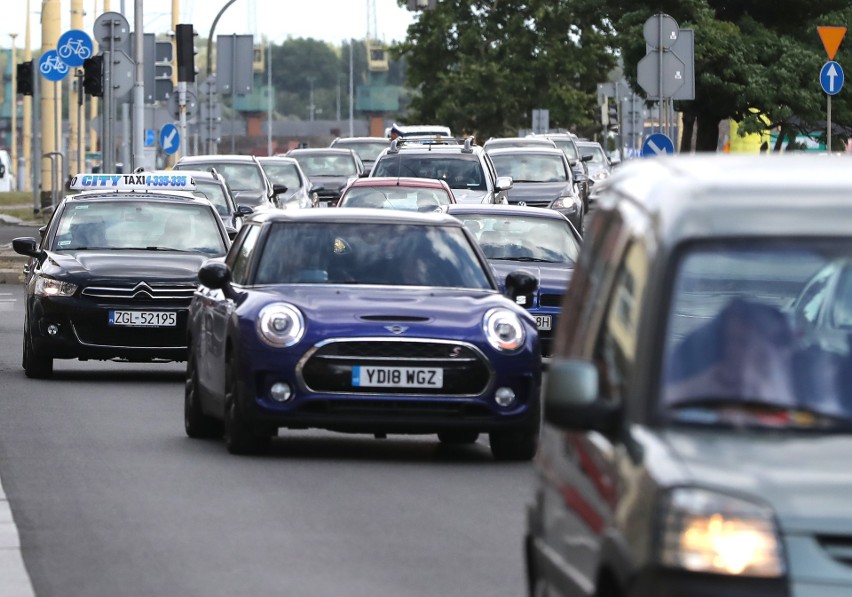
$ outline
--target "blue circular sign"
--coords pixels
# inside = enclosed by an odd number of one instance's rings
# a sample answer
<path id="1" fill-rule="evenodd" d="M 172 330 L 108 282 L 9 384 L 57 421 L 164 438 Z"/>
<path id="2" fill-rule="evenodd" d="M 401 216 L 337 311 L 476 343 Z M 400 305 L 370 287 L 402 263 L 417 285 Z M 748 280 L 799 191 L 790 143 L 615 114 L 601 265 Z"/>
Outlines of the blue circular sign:
<path id="1" fill-rule="evenodd" d="M 674 145 L 672 140 L 664 134 L 660 133 L 654 133 L 646 138 L 642 146 L 641 153 L 642 157 L 653 157 L 661 155 L 674 154 Z"/>
<path id="2" fill-rule="evenodd" d="M 61 80 L 67 75 L 70 70 L 69 66 L 59 58 L 56 50 L 49 50 L 43 53 L 39 61 L 39 70 L 42 76 L 49 81 L 57 82 Z"/>
<path id="3" fill-rule="evenodd" d="M 161 128 L 159 138 L 160 145 L 165 153 L 169 155 L 176 153 L 180 147 L 180 134 L 178 129 L 174 124 L 168 123 Z"/>
<path id="4" fill-rule="evenodd" d="M 825 63 L 820 72 L 820 83 L 824 92 L 829 95 L 835 95 L 842 89 L 845 77 L 842 67 L 836 61 L 829 61 Z"/>
<path id="5" fill-rule="evenodd" d="M 94 47 L 93 42 L 89 35 L 81 30 L 72 29 L 62 34 L 57 43 L 57 53 L 60 59 L 69 66 L 74 67 L 82 66 L 84 60 L 92 56 Z"/>

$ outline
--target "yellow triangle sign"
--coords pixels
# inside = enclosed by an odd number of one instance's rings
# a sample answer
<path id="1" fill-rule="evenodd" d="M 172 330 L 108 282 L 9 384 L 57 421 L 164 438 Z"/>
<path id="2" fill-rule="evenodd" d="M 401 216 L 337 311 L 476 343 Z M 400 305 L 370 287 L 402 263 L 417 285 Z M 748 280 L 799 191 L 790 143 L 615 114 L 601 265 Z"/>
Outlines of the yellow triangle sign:
<path id="1" fill-rule="evenodd" d="M 840 44 L 847 30 L 847 27 L 837 26 L 818 26 L 817 29 L 828 56 L 829 60 L 833 60 L 836 54 Z"/>

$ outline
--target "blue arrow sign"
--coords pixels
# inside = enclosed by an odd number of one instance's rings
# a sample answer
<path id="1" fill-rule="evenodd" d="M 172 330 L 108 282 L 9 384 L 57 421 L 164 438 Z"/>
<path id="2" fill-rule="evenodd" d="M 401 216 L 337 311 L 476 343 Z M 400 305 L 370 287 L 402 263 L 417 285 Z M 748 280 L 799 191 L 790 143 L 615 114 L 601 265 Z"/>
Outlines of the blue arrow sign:
<path id="1" fill-rule="evenodd" d="M 159 138 L 160 145 L 165 153 L 169 155 L 176 153 L 180 146 L 180 135 L 178 129 L 174 124 L 168 123 L 161 128 Z"/>
<path id="2" fill-rule="evenodd" d="M 82 30 L 72 29 L 62 34 L 57 43 L 57 53 L 60 59 L 67 65 L 73 67 L 78 67 L 82 66 L 85 59 L 90 58 L 93 54 L 93 42 L 89 35 Z"/>
<path id="3" fill-rule="evenodd" d="M 68 65 L 61 60 L 58 55 L 56 50 L 49 50 L 43 53 L 39 61 L 39 71 L 46 80 L 56 82 L 62 80 L 68 73 L 70 69 Z"/>
<path id="4" fill-rule="evenodd" d="M 145 129 L 145 133 L 144 146 L 147 147 L 151 147 L 155 145 L 156 139 L 155 131 L 152 129 Z"/>
<path id="5" fill-rule="evenodd" d="M 642 146 L 641 153 L 642 157 L 654 157 L 659 155 L 674 154 L 674 145 L 672 140 L 664 134 L 660 133 L 654 133 L 646 138 Z"/>
<path id="6" fill-rule="evenodd" d="M 829 95 L 835 95 L 841 90 L 845 79 L 842 67 L 836 61 L 829 61 L 825 63 L 820 72 L 820 83 L 824 92 Z"/>

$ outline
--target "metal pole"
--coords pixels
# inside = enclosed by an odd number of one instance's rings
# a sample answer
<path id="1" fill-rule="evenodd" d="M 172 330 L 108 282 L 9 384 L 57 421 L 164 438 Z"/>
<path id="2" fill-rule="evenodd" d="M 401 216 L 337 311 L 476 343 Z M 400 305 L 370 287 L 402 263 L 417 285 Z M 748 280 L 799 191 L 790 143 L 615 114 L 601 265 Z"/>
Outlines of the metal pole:
<path id="1" fill-rule="evenodd" d="M 76 166 L 79 172 L 86 172 L 85 161 L 85 157 L 83 151 L 83 145 L 84 129 L 83 125 L 84 103 L 83 78 L 85 72 L 81 69 L 77 69 L 76 73 L 77 85 L 77 120 L 78 124 L 77 139 L 77 157 Z"/>
<path id="2" fill-rule="evenodd" d="M 31 146 L 32 153 L 29 157 L 33 166 L 30 170 L 31 180 L 31 188 L 33 196 L 33 213 L 37 215 L 40 211 L 40 199 L 42 171 L 41 142 L 42 138 L 41 125 L 41 110 L 35 109 L 32 115 L 33 124 L 32 129 L 34 133 Z M 34 106 L 40 106 L 41 98 L 41 76 L 33 76 L 33 96 L 32 101 Z M 37 64 L 38 60 L 34 60 L 34 64 Z"/>
<path id="3" fill-rule="evenodd" d="M 135 0 L 134 15 L 135 37 L 136 41 L 135 52 L 136 69 L 135 74 L 135 82 L 133 90 L 133 169 L 145 165 L 144 136 L 144 39 L 143 0 Z"/>
<path id="4" fill-rule="evenodd" d="M 271 156 L 273 151 L 272 144 L 272 127 L 273 105 L 272 99 L 274 92 L 272 88 L 272 77 L 271 42 L 267 41 L 267 155 Z"/>
<path id="5" fill-rule="evenodd" d="M 832 106 L 831 95 L 827 95 L 827 152 L 830 153 L 832 144 Z"/>
<path id="6" fill-rule="evenodd" d="M 236 64 L 235 55 L 236 57 L 236 34 L 232 34 L 232 39 L 231 80 L 231 117 L 230 121 L 231 135 L 231 154 L 235 154 L 235 112 L 234 108 L 235 100 Z"/>
<path id="7" fill-rule="evenodd" d="M 102 135 L 102 167 L 101 172 L 115 172 L 115 155 L 113 129 L 114 111 L 113 103 L 112 74 L 112 52 L 108 50 L 103 51 L 104 84 L 103 107 L 102 120 L 103 118 Z M 106 47 L 111 49 L 113 45 L 112 37 Z M 111 32 L 114 32 L 114 24 L 110 23 Z"/>
<path id="8" fill-rule="evenodd" d="M 186 81 L 182 81 L 178 80 L 178 98 L 179 120 L 180 142 L 180 151 L 182 156 L 187 155 L 187 130 L 186 107 L 186 92 L 187 86 Z"/>
<path id="9" fill-rule="evenodd" d="M 59 95 L 60 84 L 59 80 L 54 82 L 54 118 L 56 124 L 54 128 L 54 143 L 55 151 L 61 153 L 60 99 Z M 61 171 L 57 171 L 57 162 L 52 160 L 52 192 L 51 196 L 52 206 L 55 207 L 57 203 L 56 197 L 60 187 L 63 184 Z"/>
<path id="10" fill-rule="evenodd" d="M 213 34 L 217 24 L 222 15 L 228 7 L 232 5 L 237 0 L 229 0 L 223 7 L 215 17 L 211 27 L 207 42 L 207 49 L 206 70 L 208 78 L 212 72 L 212 68 L 213 50 L 212 46 L 213 42 Z"/>
<path id="11" fill-rule="evenodd" d="M 16 70 L 17 61 L 15 39 L 18 33 L 9 33 L 12 41 L 11 50 L 11 128 L 10 165 L 10 170 L 7 174 L 15 183 L 18 177 L 18 145 L 17 141 L 18 137 L 17 106 L 17 89 Z M 15 184 L 16 191 L 17 184 Z"/>
<path id="12" fill-rule="evenodd" d="M 658 52 L 659 60 L 658 95 L 658 132 L 664 132 L 663 125 L 663 50 L 663 14 L 658 14 Z"/>
<path id="13" fill-rule="evenodd" d="M 199 129 L 200 125 L 199 122 L 200 116 L 196 115 L 195 120 L 195 125 L 193 128 L 194 132 L 192 136 L 193 138 L 193 144 L 192 155 L 199 155 Z M 195 96 L 195 97 L 199 98 L 198 81 L 197 77 L 193 83 Z M 200 104 L 196 107 L 200 111 L 201 107 Z"/>
<path id="14" fill-rule="evenodd" d="M 353 99 L 354 93 L 354 81 L 353 77 L 354 69 L 354 61 L 353 56 L 354 52 L 353 48 L 354 44 L 354 40 L 350 38 L 349 59 L 349 136 L 354 137 L 354 103 Z"/>

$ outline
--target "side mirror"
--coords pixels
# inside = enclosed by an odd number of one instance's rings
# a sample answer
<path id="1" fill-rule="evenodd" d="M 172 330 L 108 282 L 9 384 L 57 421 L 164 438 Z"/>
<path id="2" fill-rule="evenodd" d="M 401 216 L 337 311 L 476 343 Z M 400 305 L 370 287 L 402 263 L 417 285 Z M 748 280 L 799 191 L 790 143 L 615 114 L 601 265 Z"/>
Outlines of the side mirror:
<path id="1" fill-rule="evenodd" d="M 248 205 L 244 204 L 238 204 L 236 212 L 237 217 L 244 217 L 254 213 L 254 208 Z"/>
<path id="2" fill-rule="evenodd" d="M 519 297 L 530 297 L 538 287 L 538 280 L 535 276 L 525 271 L 520 270 L 509 273 L 506 278 L 505 287 L 507 296 L 514 301 L 517 301 Z"/>
<path id="3" fill-rule="evenodd" d="M 278 184 L 273 184 L 273 195 L 279 195 L 287 192 L 288 188 L 286 185 Z"/>
<path id="4" fill-rule="evenodd" d="M 495 185 L 495 190 L 499 192 L 509 190 L 513 187 L 513 181 L 512 177 L 508 176 L 497 177 Z"/>
<path id="5" fill-rule="evenodd" d="M 570 359 L 554 359 L 549 365 L 544 391 L 544 416 L 546 421 L 563 430 L 580 431 L 597 431 L 610 437 L 618 431 L 620 424 L 620 407 L 616 404 L 599 398 L 599 377 L 597 367 L 589 361 Z"/>
<path id="6" fill-rule="evenodd" d="M 594 156 L 592 155 L 585 155 L 580 158 L 583 162 L 588 162 L 592 160 Z"/>
<path id="7" fill-rule="evenodd" d="M 44 252 L 38 249 L 38 242 L 35 238 L 29 237 L 20 237 L 12 240 L 12 246 L 14 251 L 19 254 L 35 258 L 41 258 L 44 256 Z"/>
<path id="8" fill-rule="evenodd" d="M 230 284 L 231 278 L 231 273 L 229 267 L 224 263 L 220 261 L 208 261 L 201 266 L 198 273 L 199 282 L 205 286 L 214 289 L 223 289 Z"/>

